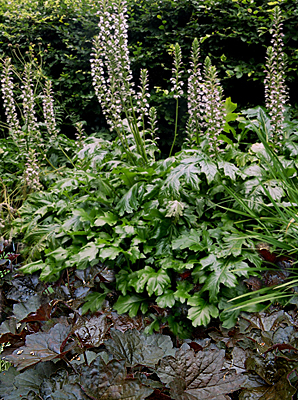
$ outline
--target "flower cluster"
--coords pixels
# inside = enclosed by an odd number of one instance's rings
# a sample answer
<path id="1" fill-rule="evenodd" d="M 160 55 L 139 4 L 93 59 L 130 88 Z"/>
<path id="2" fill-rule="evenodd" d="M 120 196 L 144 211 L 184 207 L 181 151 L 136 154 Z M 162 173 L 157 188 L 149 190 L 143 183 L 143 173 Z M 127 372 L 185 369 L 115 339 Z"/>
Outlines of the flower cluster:
<path id="1" fill-rule="evenodd" d="M 199 43 L 197 38 L 195 38 L 192 45 L 191 56 L 191 60 L 190 64 L 191 68 L 188 72 L 190 74 L 188 80 L 188 110 L 189 118 L 187 124 L 187 132 L 189 137 L 192 142 L 196 142 L 196 144 L 199 144 L 199 138 L 202 131 L 203 126 L 203 122 L 204 110 L 202 98 L 203 93 L 202 88 L 202 79 L 200 67 L 201 65 L 199 62 L 200 52 Z"/>
<path id="2" fill-rule="evenodd" d="M 24 120 L 26 128 L 28 135 L 27 143 L 31 145 L 33 144 L 40 146 L 42 145 L 42 139 L 38 127 L 37 120 L 34 108 L 35 102 L 35 95 L 34 97 L 32 78 L 31 64 L 27 63 L 24 67 L 24 74 L 23 85 L 21 86 L 22 92 L 21 97 L 23 101 L 23 110 Z"/>
<path id="3" fill-rule="evenodd" d="M 183 95 L 183 92 L 182 87 L 184 83 L 185 82 L 181 81 L 180 82 L 181 76 L 182 56 L 181 49 L 178 43 L 176 43 L 174 49 L 174 61 L 172 71 L 173 76 L 169 79 L 173 86 L 171 90 L 174 94 L 173 96 L 176 100 L 177 99 Z"/>
<path id="4" fill-rule="evenodd" d="M 174 47 L 174 60 L 173 64 L 174 66 L 172 69 L 172 77 L 169 81 L 173 84 L 171 91 L 173 92 L 173 96 L 176 101 L 176 115 L 175 122 L 174 137 L 169 155 L 170 156 L 171 156 L 176 140 L 177 136 L 178 120 L 178 100 L 183 94 L 182 85 L 183 87 L 184 82 L 180 81 L 181 77 L 182 56 L 181 49 L 178 43 L 176 43 Z"/>
<path id="5" fill-rule="evenodd" d="M 223 142 L 219 137 L 222 132 L 225 122 L 225 110 L 223 98 L 223 91 L 218 78 L 216 68 L 211 65 L 210 57 L 206 57 L 203 70 L 203 78 L 201 75 L 199 60 L 199 44 L 197 39 L 194 39 L 192 47 L 191 60 L 191 70 L 189 70 L 190 75 L 188 81 L 188 107 L 189 117 L 187 125 L 187 132 L 192 142 L 201 143 L 214 155 L 221 151 L 219 147 Z"/>
<path id="6" fill-rule="evenodd" d="M 126 1 L 117 1 L 113 2 L 105 0 L 100 0 L 100 3 L 99 34 L 97 38 L 94 42 L 93 52 L 91 62 L 91 71 L 95 91 L 102 108 L 103 114 L 107 117 L 107 121 L 112 130 L 118 130 L 122 128 L 121 115 L 126 109 L 132 111 L 131 97 L 134 93 L 128 48 L 128 29 L 126 13 L 127 13 Z"/>
<path id="7" fill-rule="evenodd" d="M 99 18 L 99 36 L 95 39 L 91 62 L 91 72 L 93 79 L 94 88 L 103 112 L 109 125 L 111 130 L 115 130 L 119 137 L 128 157 L 132 160 L 136 157 L 135 150 L 136 148 L 137 158 L 140 156 L 143 162 L 147 163 L 147 157 L 144 138 L 142 136 L 139 129 L 138 119 L 142 120 L 144 125 L 144 117 L 148 111 L 147 101 L 147 73 L 144 69 L 141 73 L 141 93 L 136 95 L 133 83 L 129 57 L 128 44 L 127 5 L 127 0 L 99 0 L 100 5 Z M 133 133 L 135 145 L 131 148 L 126 136 L 126 131 Z M 126 127 L 124 121 L 127 121 L 128 126 Z M 124 114 L 126 119 L 121 119 Z M 137 118 L 138 112 L 141 117 Z"/>
<path id="8" fill-rule="evenodd" d="M 205 119 L 203 126 L 205 127 L 204 137 L 208 140 L 209 146 L 209 151 L 216 155 L 220 150 L 218 146 L 224 142 L 218 138 L 222 132 L 225 121 L 225 111 L 223 97 L 223 91 L 218 78 L 216 68 L 211 65 L 210 57 L 206 57 L 204 65 L 204 83 L 202 87 L 203 92 L 201 108 L 204 109 Z"/>
<path id="9" fill-rule="evenodd" d="M 83 122 L 79 122 L 75 123 L 75 124 L 77 132 L 75 134 L 76 140 L 76 144 L 78 148 L 82 148 L 83 146 L 83 140 L 87 137 L 84 134 L 85 132 L 83 128 Z"/>
<path id="10" fill-rule="evenodd" d="M 44 92 L 42 100 L 43 106 L 43 113 L 46 126 L 51 139 L 55 139 L 57 137 L 58 131 L 56 124 L 55 116 L 54 111 L 54 106 L 53 97 L 52 86 L 51 81 L 47 79 L 45 83 Z"/>
<path id="11" fill-rule="evenodd" d="M 285 77 L 286 57 L 283 51 L 283 39 L 284 34 L 282 32 L 282 18 L 280 9 L 277 5 L 274 9 L 273 20 L 273 26 L 271 30 L 272 37 L 271 42 L 271 46 L 268 47 L 266 61 L 266 77 L 264 81 L 265 87 L 265 104 L 271 118 L 272 132 L 272 140 L 276 145 L 283 137 L 283 129 L 285 106 L 288 99 L 288 90 L 285 83 Z"/>
<path id="12" fill-rule="evenodd" d="M 35 131 L 37 128 L 37 119 L 35 115 L 34 104 L 34 98 L 32 78 L 31 69 L 31 65 L 27 63 L 24 68 L 24 83 L 21 87 L 22 91 L 21 97 L 23 101 L 23 111 L 25 122 L 28 131 Z"/>
<path id="13" fill-rule="evenodd" d="M 149 132 L 151 135 L 152 140 L 156 139 L 157 123 L 157 112 L 155 107 L 151 107 L 149 110 L 149 123 L 150 127 Z"/>
<path id="14" fill-rule="evenodd" d="M 5 58 L 3 65 L 3 69 L 1 82 L 3 97 L 3 102 L 8 125 L 10 134 L 14 140 L 20 144 L 23 140 L 22 136 L 23 136 L 16 110 L 16 107 L 14 99 L 13 88 L 14 87 L 13 83 L 12 74 L 13 68 L 11 64 L 11 58 Z"/>
<path id="15" fill-rule="evenodd" d="M 136 95 L 137 113 L 139 114 L 138 119 L 139 121 L 143 121 L 144 123 L 144 117 L 149 115 L 149 105 L 148 98 L 150 98 L 150 94 L 148 92 L 148 73 L 147 69 L 142 69 L 141 71 L 140 80 L 141 84 L 138 88 L 140 89 L 138 93 Z M 145 128 L 144 125 L 143 128 Z"/>
<path id="16" fill-rule="evenodd" d="M 24 176 L 25 182 L 27 186 L 29 189 L 37 191 L 42 189 L 42 186 L 39 179 L 39 169 L 40 171 L 37 161 L 36 154 L 34 149 L 29 149 L 29 153 L 26 157 L 27 161 L 25 165 L 26 168 L 24 172 Z"/>

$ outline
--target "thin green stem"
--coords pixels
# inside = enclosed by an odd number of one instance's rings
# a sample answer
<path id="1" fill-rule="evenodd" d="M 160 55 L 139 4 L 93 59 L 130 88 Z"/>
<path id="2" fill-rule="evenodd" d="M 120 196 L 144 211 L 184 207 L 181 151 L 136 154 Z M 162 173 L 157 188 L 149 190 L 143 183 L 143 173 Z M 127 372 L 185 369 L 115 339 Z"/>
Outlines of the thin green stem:
<path id="1" fill-rule="evenodd" d="M 74 168 L 75 170 L 76 167 L 75 166 L 69 157 L 65 152 L 61 146 L 59 145 L 60 150 L 62 151 L 65 156 Z"/>
<path id="2" fill-rule="evenodd" d="M 176 111 L 175 126 L 174 137 L 171 149 L 169 154 L 169 158 L 172 154 L 172 153 L 176 140 L 177 136 L 178 120 L 178 111 L 179 101 L 177 97 L 176 102 Z"/>
<path id="3" fill-rule="evenodd" d="M 130 100 L 131 106 L 134 125 L 133 134 L 137 145 L 138 142 L 138 146 L 140 150 L 140 153 L 139 153 L 143 158 L 146 164 L 148 161 L 148 160 L 145 148 L 144 147 L 144 142 L 141 136 L 136 122 L 137 120 L 135 113 L 134 106 L 133 108 L 132 99 L 130 95 Z"/>

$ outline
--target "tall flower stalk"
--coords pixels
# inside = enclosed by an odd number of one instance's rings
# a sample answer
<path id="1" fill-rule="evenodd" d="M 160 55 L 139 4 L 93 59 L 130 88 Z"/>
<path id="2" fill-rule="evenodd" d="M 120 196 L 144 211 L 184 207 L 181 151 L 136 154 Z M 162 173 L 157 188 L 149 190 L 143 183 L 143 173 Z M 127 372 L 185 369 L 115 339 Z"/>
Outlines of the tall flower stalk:
<path id="1" fill-rule="evenodd" d="M 142 69 L 141 71 L 140 78 L 140 82 L 139 91 L 136 95 L 136 103 L 139 114 L 137 118 L 137 120 L 141 122 L 141 125 L 144 133 L 145 127 L 145 118 L 148 117 L 149 113 L 149 105 L 148 98 L 150 98 L 150 96 L 148 88 L 149 84 L 148 83 L 148 73 L 147 69 Z"/>
<path id="2" fill-rule="evenodd" d="M 56 124 L 55 116 L 54 111 L 54 105 L 52 87 L 51 81 L 47 79 L 45 83 L 44 92 L 42 101 L 43 105 L 43 113 L 45 122 L 50 139 L 50 140 L 54 140 L 57 138 L 58 130 Z"/>
<path id="3" fill-rule="evenodd" d="M 42 186 L 39 179 L 40 172 L 40 168 L 39 168 L 35 150 L 34 149 L 30 149 L 28 154 L 26 158 L 27 161 L 25 165 L 26 168 L 24 172 L 24 177 L 26 185 L 30 190 L 37 191 L 42 189 Z"/>
<path id="4" fill-rule="evenodd" d="M 272 132 L 272 138 L 266 138 L 276 144 L 280 144 L 280 142 L 283 138 L 283 129 L 285 106 L 288 99 L 288 90 L 285 83 L 285 77 L 286 57 L 283 51 L 284 44 L 282 39 L 284 35 L 282 31 L 283 26 L 282 21 L 281 9 L 277 6 L 273 9 L 273 25 L 270 33 L 272 34 L 271 45 L 267 48 L 266 67 L 266 77 L 264 81 L 265 85 L 265 104 L 271 118 Z"/>
<path id="5" fill-rule="evenodd" d="M 78 122 L 74 124 L 76 125 L 75 126 L 77 131 L 75 134 L 76 140 L 76 144 L 79 149 L 81 149 L 83 146 L 83 142 L 86 137 L 85 132 L 83 128 L 83 122 Z"/>
<path id="6" fill-rule="evenodd" d="M 138 119 L 139 114 L 144 125 L 144 106 L 146 97 L 145 92 L 147 89 L 147 72 L 141 71 L 141 92 L 139 96 L 135 93 L 130 64 L 128 47 L 127 4 L 126 0 L 117 0 L 113 1 L 105 0 L 99 0 L 100 6 L 99 36 L 95 39 L 91 63 L 93 82 L 95 92 L 101 105 L 104 116 L 105 115 L 111 130 L 115 130 L 130 159 L 133 160 L 133 154 L 129 146 L 122 117 L 125 116 L 129 130 L 133 135 L 137 153 L 142 159 L 144 163 L 148 161 L 146 152 L 143 126 L 143 135 L 139 128 Z"/>
<path id="7" fill-rule="evenodd" d="M 156 139 L 157 123 L 157 112 L 155 107 L 151 107 L 149 110 L 149 127 L 150 125 L 149 131 L 150 136 L 151 134 L 151 139 L 154 140 Z"/>
<path id="8" fill-rule="evenodd" d="M 35 107 L 35 98 L 33 88 L 33 81 L 32 77 L 31 64 L 27 63 L 24 67 L 24 73 L 23 84 L 21 87 L 22 90 L 21 97 L 23 101 L 23 110 L 24 122 L 27 134 L 26 138 L 27 150 L 28 150 L 32 147 L 36 148 L 37 146 L 41 148 L 43 146 L 42 139 L 37 122 L 37 119 L 34 107 Z"/>
<path id="9" fill-rule="evenodd" d="M 213 155 L 217 155 L 220 151 L 219 146 L 224 142 L 219 137 L 223 129 L 225 121 L 225 113 L 223 95 L 223 90 L 220 83 L 215 66 L 211 65 L 210 57 L 206 57 L 204 65 L 204 83 L 202 87 L 203 92 L 202 101 L 202 107 L 204 110 L 205 115 L 204 117 L 205 121 L 203 125 L 205 128 L 204 136 L 208 142 L 209 151 L 213 157 Z"/>
<path id="10" fill-rule="evenodd" d="M 14 87 L 12 75 L 13 71 L 13 67 L 10 58 L 5 58 L 3 65 L 3 70 L 1 80 L 1 84 L 3 97 L 3 101 L 9 132 L 14 141 L 21 145 L 22 142 L 24 142 L 24 134 L 21 128 L 18 116 L 17 114 L 13 91 Z"/>
<path id="11" fill-rule="evenodd" d="M 192 45 L 191 60 L 191 68 L 189 71 L 190 75 L 188 81 L 188 109 L 189 117 L 187 125 L 187 131 L 191 141 L 197 144 L 202 144 L 205 149 L 213 156 L 218 154 L 221 150 L 219 146 L 224 142 L 219 137 L 222 132 L 225 122 L 225 110 L 223 96 L 223 90 L 220 83 L 215 66 L 212 65 L 209 57 L 206 57 L 203 69 L 203 74 L 201 74 L 199 59 L 200 50 L 198 40 L 195 38 Z"/>
<path id="12" fill-rule="evenodd" d="M 44 148 L 45 144 L 40 131 L 40 125 L 37 120 L 35 109 L 35 101 L 36 95 L 34 91 L 32 64 L 28 63 L 24 65 L 24 74 L 17 77 L 21 80 L 21 91 L 22 107 L 21 118 L 19 121 L 14 98 L 14 88 L 12 76 L 13 70 L 10 58 L 6 58 L 3 63 L 2 80 L 1 78 L 2 87 L 3 101 L 10 135 L 17 144 L 20 157 L 24 161 L 22 174 L 27 188 L 31 190 L 40 190 L 42 186 L 39 181 L 39 161 L 42 155 L 45 160 L 46 158 Z M 49 135 L 49 140 L 46 146 L 51 146 L 51 140 L 56 139 L 58 132 L 54 114 L 53 97 L 50 81 L 46 81 L 44 92 L 42 96 L 43 108 L 45 124 Z"/>
<path id="13" fill-rule="evenodd" d="M 189 117 L 187 125 L 187 132 L 190 140 L 198 145 L 203 126 L 204 106 L 202 99 L 203 94 L 202 87 L 202 79 L 200 67 L 201 65 L 199 62 L 200 52 L 199 43 L 197 38 L 195 38 L 192 44 L 191 57 L 191 61 L 190 63 L 191 69 L 188 70 L 189 75 L 188 82 L 188 111 Z"/>
<path id="14" fill-rule="evenodd" d="M 179 99 L 183 94 L 182 85 L 183 87 L 184 82 L 179 79 L 181 79 L 181 75 L 182 57 L 181 49 L 178 43 L 176 43 L 174 49 L 174 59 L 172 71 L 173 76 L 170 80 L 172 84 L 172 89 L 170 90 L 174 93 L 173 96 L 175 100 L 176 98 L 176 113 L 175 122 L 174 137 L 171 148 L 169 156 L 171 156 L 176 140 L 177 136 L 178 122 Z"/>

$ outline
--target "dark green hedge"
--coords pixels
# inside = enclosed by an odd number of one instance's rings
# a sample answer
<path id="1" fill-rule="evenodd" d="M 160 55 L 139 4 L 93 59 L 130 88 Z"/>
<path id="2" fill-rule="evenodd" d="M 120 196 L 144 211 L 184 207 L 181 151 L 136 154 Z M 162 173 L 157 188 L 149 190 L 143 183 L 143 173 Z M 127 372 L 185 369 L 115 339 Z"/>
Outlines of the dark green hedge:
<path id="1" fill-rule="evenodd" d="M 289 57 L 289 61 L 287 74 L 292 104 L 298 103 L 298 74 L 297 70 L 298 46 L 297 0 L 270 1 L 260 0 L 182 0 L 176 1 L 130 0 L 129 38 L 132 66 L 136 79 L 138 79 L 139 69 L 145 67 L 149 69 L 150 85 L 152 100 L 158 107 L 160 122 L 163 128 L 163 137 L 171 138 L 174 109 L 174 101 L 161 92 L 157 93 L 156 87 L 170 89 L 169 78 L 171 74 L 171 47 L 176 41 L 181 45 L 185 63 L 185 79 L 191 44 L 194 37 L 201 38 L 201 47 L 202 61 L 208 54 L 218 68 L 226 96 L 241 106 L 263 104 L 264 100 L 263 90 L 264 67 L 266 48 L 270 43 L 270 12 L 276 4 L 280 4 L 284 14 L 285 51 Z M 92 39 L 97 33 L 97 2 L 89 0 L 50 0 L 46 1 L 30 0 L 2 0 L 0 19 L 0 56 L 13 56 L 17 65 L 21 67 L 19 52 L 25 57 L 28 50 L 34 52 L 38 62 L 42 58 L 43 72 L 53 79 L 56 97 L 65 115 L 72 115 L 78 119 L 87 121 L 87 132 L 105 125 L 91 85 L 89 58 L 92 46 Z M 186 103 L 182 101 L 180 128 L 185 122 Z M 64 120 L 63 131 L 69 134 L 68 124 L 71 125 L 71 117 Z"/>
<path id="2" fill-rule="evenodd" d="M 71 117 L 64 119 L 63 129 L 67 131 L 72 119 L 87 120 L 90 126 L 97 128 L 103 123 L 98 103 L 92 88 L 89 59 L 92 46 L 92 40 L 97 32 L 98 18 L 96 14 L 95 1 L 85 0 L 62 1 L 56 0 L 43 1 L 33 0 L 12 0 L 10 4 L 2 2 L 1 24 L 0 29 L 1 57 L 8 56 L 12 57 L 15 65 L 21 70 L 23 61 L 21 54 L 27 61 L 33 53 L 37 63 L 42 63 L 43 72 L 52 79 L 57 102 L 62 110 L 62 115 Z"/>

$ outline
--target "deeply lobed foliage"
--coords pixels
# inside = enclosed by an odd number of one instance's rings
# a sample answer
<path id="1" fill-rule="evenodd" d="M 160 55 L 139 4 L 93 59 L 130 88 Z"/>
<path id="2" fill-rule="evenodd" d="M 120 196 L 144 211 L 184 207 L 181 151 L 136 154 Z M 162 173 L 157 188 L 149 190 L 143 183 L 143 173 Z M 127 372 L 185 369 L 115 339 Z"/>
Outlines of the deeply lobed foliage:
<path id="1" fill-rule="evenodd" d="M 146 70 L 141 70 L 141 86 L 134 91 L 126 46 L 125 1 L 103 2 L 102 23 L 110 30 L 106 38 L 104 32 L 95 40 L 92 67 L 94 88 L 112 127 L 119 137 L 113 141 L 105 140 L 101 134 L 84 139 L 83 122 L 77 123 L 78 137 L 77 143 L 58 135 L 52 108 L 51 85 L 48 81 L 42 100 L 45 117 L 45 125 L 35 118 L 31 65 L 25 64 L 24 75 L 22 123 L 13 117 L 15 112 L 12 92 L 3 87 L 11 139 L 4 145 L 5 163 L 12 171 L 3 171 L 3 199 L 2 208 L 13 220 L 18 199 L 6 190 L 14 187 L 17 167 L 27 197 L 12 225 L 5 223 L 23 242 L 22 259 L 11 243 L 2 242 L 0 248 L 1 285 L 0 310 L 1 314 L 0 343 L 10 344 L 4 350 L 4 358 L 16 367 L 0 375 L 4 400 L 18 397 L 80 399 L 128 398 L 227 399 L 237 390 L 239 398 L 292 398 L 296 391 L 296 313 L 281 311 L 272 314 L 240 315 L 240 310 L 258 311 L 278 300 L 281 305 L 296 304 L 297 212 L 296 166 L 297 146 L 297 122 L 285 113 L 280 114 L 269 101 L 268 110 L 259 107 L 237 114 L 229 97 L 225 102 L 216 70 L 208 56 L 204 64 L 203 81 L 196 85 L 199 65 L 197 40 L 193 41 L 189 91 L 189 110 L 199 105 L 200 114 L 189 112 L 188 136 L 180 152 L 164 159 L 156 159 L 157 149 L 155 111 L 145 102 L 148 87 Z M 174 63 L 171 94 L 176 101 L 175 140 L 177 135 L 179 98 L 182 94 L 181 71 L 181 47 L 177 44 L 173 47 Z M 4 80 L 11 87 L 9 60 L 5 60 Z M 274 86 L 269 78 L 265 96 L 273 96 Z M 274 58 L 278 43 L 268 56 L 274 74 Z M 209 340 L 197 340 L 208 333 L 200 326 L 209 324 Z M 175 349 L 169 336 L 163 336 L 161 332 L 176 336 Z M 49 141 L 41 136 L 41 130 L 46 128 Z M 117 75 L 113 77 L 111 65 L 117 66 Z M 247 138 L 254 138 L 254 143 L 246 145 Z M 12 152 L 15 145 L 18 150 L 16 158 Z M 145 336 L 159 330 L 159 335 Z M 113 49 L 120 40 L 120 49 Z M 210 332 L 210 321 L 215 330 Z"/>
<path id="2" fill-rule="evenodd" d="M 236 106 L 228 98 L 224 103 L 215 68 L 208 57 L 204 65 L 204 82 L 200 83 L 202 93 L 202 123 L 190 115 L 190 125 L 202 126 L 194 141 L 192 134 L 180 153 L 160 161 L 155 161 L 156 141 L 147 139 L 148 131 L 145 124 L 147 106 L 141 107 L 141 113 L 135 105 L 143 102 L 147 91 L 147 71 L 142 72 L 141 95 L 134 92 L 128 58 L 125 2 L 110 4 L 104 0 L 101 21 L 110 32 L 110 42 L 103 31 L 95 42 L 94 57 L 91 61 L 95 90 L 112 128 L 117 130 L 119 139 L 113 142 L 92 137 L 82 144 L 82 150 L 72 159 L 60 148 L 73 168 L 56 171 L 48 190 L 31 194 L 19 211 L 20 216 L 14 227 L 28 247 L 26 263 L 22 268 L 22 272 L 33 273 L 40 270 L 40 280 L 56 281 L 65 269 L 83 269 L 101 262 L 114 267 L 116 282 L 87 298 L 83 311 L 98 311 L 109 290 L 116 290 L 118 298 L 114 306 L 119 313 L 128 312 L 134 317 L 139 310 L 146 312 L 151 301 L 159 307 L 171 309 L 172 317 L 168 319 L 162 314 L 155 316 L 149 330 L 158 329 L 159 323 L 167 322 L 175 333 L 182 335 L 186 322 L 176 320 L 175 315 L 181 314 L 191 320 L 193 326 L 206 325 L 224 309 L 230 298 L 243 295 L 246 290 L 242 280 L 256 273 L 252 267 L 260 267 L 260 260 L 257 254 L 252 254 L 253 243 L 250 236 L 243 237 L 243 231 L 256 222 L 242 221 L 231 214 L 234 199 L 223 202 L 223 198 L 232 191 L 249 196 L 249 205 L 240 202 L 238 214 L 242 216 L 246 206 L 253 212 L 252 219 L 261 211 L 264 218 L 270 218 L 271 211 L 266 205 L 267 201 L 280 202 L 288 195 L 282 176 L 274 176 L 269 161 L 267 166 L 262 164 L 265 148 L 254 143 L 249 150 L 242 150 L 242 142 L 249 130 L 262 130 L 270 143 L 277 145 L 274 139 L 275 131 L 265 111 L 260 108 L 246 111 L 247 115 L 255 120 L 247 120 L 234 113 Z M 49 144 L 39 144 L 35 135 L 40 125 L 34 116 L 34 102 L 30 79 L 30 64 L 26 64 L 23 97 L 30 92 L 30 105 L 24 102 L 24 127 L 17 132 L 14 126 L 10 126 L 11 134 L 18 135 L 21 156 L 25 156 L 23 147 L 35 146 L 45 158 L 47 151 L 53 151 L 51 135 Z M 294 162 L 297 130 L 294 122 L 287 122 L 287 151 L 279 154 L 281 164 L 288 176 L 295 178 Z M 181 51 L 178 43 L 174 50 L 174 64 L 173 93 L 177 101 L 182 92 L 180 78 Z M 219 314 L 226 328 L 235 324 L 239 311 L 234 309 Z M 198 41 L 194 41 L 192 56 L 193 69 L 198 67 Z M 12 122 L 13 99 L 9 100 L 3 85 L 6 104 L 7 114 Z M 291 251 L 295 246 L 292 237 L 284 248 Z M 5 80 L 9 81 L 10 64 L 6 61 Z M 240 134 L 229 124 L 238 119 Z M 112 49 L 117 45 L 117 33 L 121 36 L 121 45 L 117 51 Z M 116 77 L 112 74 L 114 64 L 119 69 Z M 195 106 L 196 92 L 193 97 L 190 108 Z M 105 80 L 104 64 L 109 79 Z M 123 111 L 127 119 L 120 119 Z M 268 231 L 268 227 L 254 219 Z M 137 112 L 141 121 L 134 119 Z M 268 93 L 273 89 L 268 85 Z"/>
<path id="3" fill-rule="evenodd" d="M 5 242 L 4 257 L 14 263 L 12 270 L 3 276 L 2 312 L 10 317 L 0 325 L 0 343 L 10 343 L 1 356 L 14 365 L 0 374 L 0 395 L 3 400 L 14 400 L 20 397 L 27 399 L 116 399 L 129 397 L 133 399 L 174 399 L 197 398 L 209 400 L 220 398 L 230 399 L 233 392 L 238 391 L 239 398 L 268 399 L 280 396 L 288 400 L 296 393 L 297 385 L 296 373 L 297 357 L 297 314 L 278 311 L 253 315 L 243 314 L 236 327 L 231 330 L 216 327 L 198 332 L 201 339 L 194 335 L 187 340 L 181 340 L 173 346 L 173 337 L 162 334 L 145 335 L 143 331 L 147 321 L 140 317 L 120 316 L 109 308 L 112 297 L 107 298 L 101 311 L 93 315 L 82 316 L 80 310 L 84 295 L 103 282 L 109 282 L 114 277 L 110 270 L 101 264 L 82 270 L 70 270 L 68 274 L 63 274 L 58 283 L 52 285 L 40 282 L 38 275 L 25 276 L 14 270 L 16 254 Z"/>
<path id="4" fill-rule="evenodd" d="M 217 160 L 198 149 L 186 149 L 168 159 L 150 162 L 147 166 L 131 166 L 123 152 L 119 152 L 119 143 L 112 143 L 91 136 L 78 154 L 75 169 L 63 170 L 64 177 L 58 178 L 47 191 L 31 194 L 24 205 L 19 210 L 20 218 L 16 220 L 16 229 L 22 236 L 23 243 L 27 245 L 26 255 L 27 263 L 20 269 L 28 274 L 40 271 L 40 280 L 55 282 L 65 270 L 74 269 L 82 270 L 101 263 L 115 271 L 115 281 L 109 282 L 87 296 L 83 311 L 97 311 L 110 291 L 115 292 L 116 296 L 114 307 L 119 313 L 129 312 L 130 316 L 136 316 L 140 309 L 143 313 L 151 310 L 153 321 L 149 330 L 158 329 L 160 324 L 167 323 L 177 335 L 187 334 L 187 319 L 191 320 L 193 326 L 207 325 L 211 318 L 219 315 L 225 327 L 233 327 L 240 310 L 226 311 L 229 299 L 244 294 L 247 290 L 244 280 L 260 271 L 261 259 L 254 251 L 255 239 L 266 241 L 268 229 L 261 220 L 253 221 L 254 216 L 261 215 L 263 219 L 270 221 L 271 243 L 294 257 L 296 252 L 295 234 L 288 235 L 288 230 L 280 226 L 280 220 L 272 218 L 272 208 L 267 206 L 270 201 L 279 203 L 286 199 L 287 190 L 281 177 L 273 176 L 270 166 L 263 163 L 262 149 L 259 144 L 253 144 L 248 152 L 242 152 L 236 144 L 228 145 L 225 153 Z M 280 158 L 286 174 L 296 181 L 294 165 L 296 132 L 287 143 L 291 156 Z M 236 205 L 233 199 L 223 200 L 233 190 L 249 199 L 248 206 L 253 212 L 247 221 L 242 221 L 245 210 L 245 204 Z M 270 120 L 261 108 L 247 112 L 251 115 L 261 115 L 267 127 Z M 155 304 L 167 312 L 153 312 L 150 304 Z M 242 118 L 241 125 L 257 124 L 258 120 L 246 121 Z M 263 236 L 258 233 L 258 223 L 264 230 Z M 256 230 L 252 235 L 245 234 L 248 228 Z M 252 305 L 247 310 L 254 310 L 261 306 Z"/>

